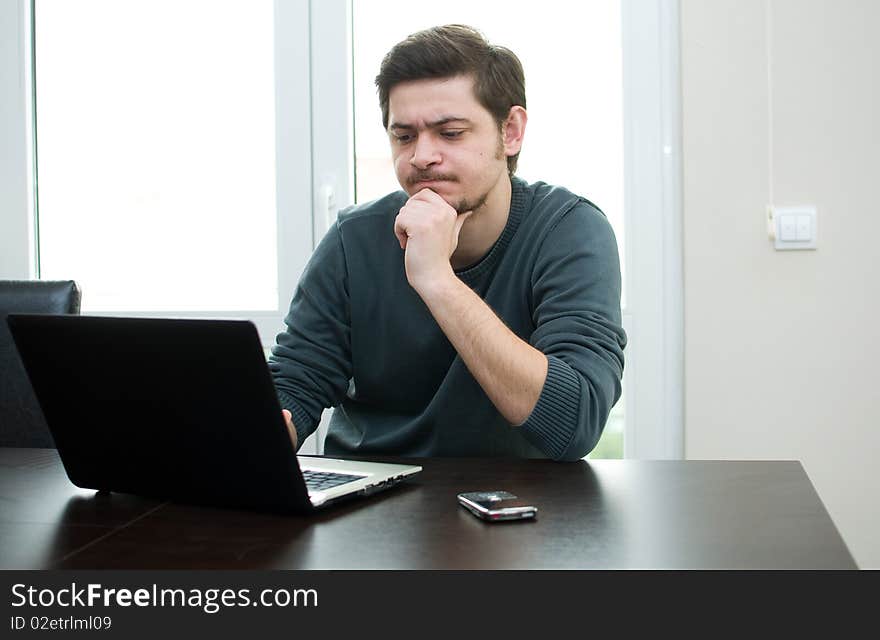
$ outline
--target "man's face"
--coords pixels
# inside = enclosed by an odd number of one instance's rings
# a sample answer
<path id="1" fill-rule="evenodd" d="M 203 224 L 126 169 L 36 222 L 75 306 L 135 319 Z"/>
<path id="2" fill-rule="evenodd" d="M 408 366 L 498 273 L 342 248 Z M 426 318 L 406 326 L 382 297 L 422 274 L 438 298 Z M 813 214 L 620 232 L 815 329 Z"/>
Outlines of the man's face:
<path id="1" fill-rule="evenodd" d="M 401 186 L 410 196 L 427 187 L 435 192 L 460 213 L 479 208 L 494 187 L 507 177 L 507 159 L 498 125 L 490 113 L 476 99 L 473 88 L 473 79 L 469 76 L 457 76 L 447 79 L 429 79 L 405 82 L 392 87 L 389 96 L 388 129 L 396 175 Z"/>

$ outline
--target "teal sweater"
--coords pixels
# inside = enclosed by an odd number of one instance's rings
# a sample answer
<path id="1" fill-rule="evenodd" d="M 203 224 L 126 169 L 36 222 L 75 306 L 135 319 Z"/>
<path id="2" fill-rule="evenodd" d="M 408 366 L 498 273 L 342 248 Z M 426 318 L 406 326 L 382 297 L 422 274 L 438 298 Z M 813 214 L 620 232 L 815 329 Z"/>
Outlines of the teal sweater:
<path id="1" fill-rule="evenodd" d="M 282 406 L 292 412 L 300 444 L 316 429 L 323 408 L 335 406 L 324 447 L 326 455 L 497 456 L 577 460 L 596 446 L 611 408 L 620 396 L 626 337 L 621 325 L 619 258 L 614 234 L 606 218 L 592 203 L 566 190 L 539 182 L 529 185 L 514 176 L 509 220 L 498 241 L 479 262 L 455 274 L 482 298 L 513 332 L 546 355 L 550 366 L 538 403 L 524 424 L 512 428 L 486 396 L 406 278 L 403 253 L 393 232 L 394 219 L 408 197 L 403 191 L 343 211 L 314 252 L 303 273 L 269 363 Z"/>

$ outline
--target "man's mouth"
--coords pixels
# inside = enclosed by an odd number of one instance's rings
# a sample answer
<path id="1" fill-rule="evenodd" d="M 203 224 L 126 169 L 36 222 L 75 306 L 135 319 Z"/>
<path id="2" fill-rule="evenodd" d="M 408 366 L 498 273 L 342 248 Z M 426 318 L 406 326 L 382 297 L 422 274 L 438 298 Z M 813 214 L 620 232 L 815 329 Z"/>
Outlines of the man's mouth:
<path id="1" fill-rule="evenodd" d="M 454 182 L 456 181 L 454 177 L 445 175 L 417 175 L 409 178 L 408 183 L 412 186 L 437 184 L 447 182 Z"/>

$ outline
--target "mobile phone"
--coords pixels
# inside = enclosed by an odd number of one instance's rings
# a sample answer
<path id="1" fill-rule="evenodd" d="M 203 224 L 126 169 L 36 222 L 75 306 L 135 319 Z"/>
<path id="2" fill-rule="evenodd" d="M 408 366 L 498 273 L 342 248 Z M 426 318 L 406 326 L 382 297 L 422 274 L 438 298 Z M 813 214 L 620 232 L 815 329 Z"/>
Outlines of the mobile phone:
<path id="1" fill-rule="evenodd" d="M 464 507 L 474 515 L 486 521 L 499 521 L 533 519 L 537 516 L 537 508 L 520 499 L 515 495 L 506 491 L 495 490 L 497 491 L 469 492 L 461 493 L 457 496 L 459 504 Z"/>

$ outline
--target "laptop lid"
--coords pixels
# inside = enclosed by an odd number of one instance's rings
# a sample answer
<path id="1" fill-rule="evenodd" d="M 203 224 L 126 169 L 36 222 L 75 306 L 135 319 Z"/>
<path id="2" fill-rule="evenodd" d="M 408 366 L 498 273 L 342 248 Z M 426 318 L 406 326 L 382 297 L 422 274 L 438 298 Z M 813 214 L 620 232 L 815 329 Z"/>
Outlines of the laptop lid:
<path id="1" fill-rule="evenodd" d="M 348 473 L 359 478 L 349 485 L 314 491 L 311 501 L 285 423 L 255 326 L 250 321 L 173 319 L 11 314 L 7 321 L 70 480 L 79 487 L 130 493 L 191 503 L 269 511 L 303 513 L 353 492 L 370 493 L 421 469 L 417 467 L 359 465 Z M 336 473 L 346 474 L 343 460 L 329 463 Z"/>

